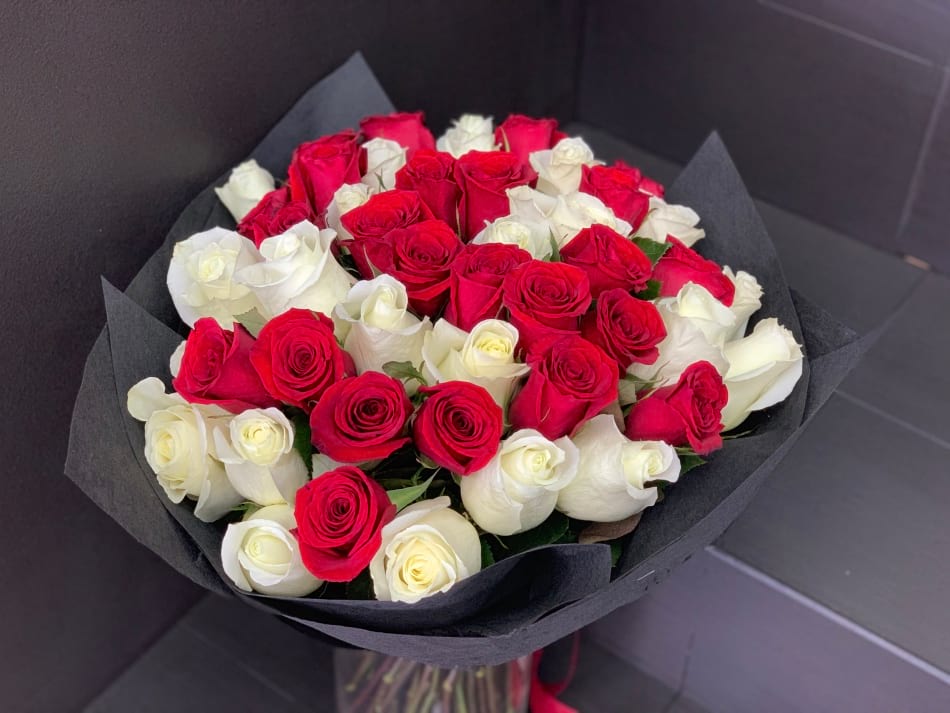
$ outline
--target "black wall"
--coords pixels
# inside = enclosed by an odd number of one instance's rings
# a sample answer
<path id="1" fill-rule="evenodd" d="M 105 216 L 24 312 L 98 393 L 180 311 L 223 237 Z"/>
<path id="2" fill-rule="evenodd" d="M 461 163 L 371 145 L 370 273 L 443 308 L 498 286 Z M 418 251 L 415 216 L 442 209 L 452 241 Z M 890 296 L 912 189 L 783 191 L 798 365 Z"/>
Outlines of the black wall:
<path id="1" fill-rule="evenodd" d="M 356 51 L 361 49 L 398 107 L 426 110 L 435 130 L 464 110 L 502 115 L 513 110 L 570 117 L 581 6 L 573 2 L 490 3 L 481 0 L 396 2 L 284 0 L 181 2 L 7 2 L 0 5 L 0 158 L 0 214 L 4 251 L 0 271 L 3 334 L 0 361 L 4 450 L 0 526 L 0 609 L 4 613 L 0 645 L 0 707 L 5 711 L 66 711 L 79 709 L 197 597 L 198 592 L 120 530 L 61 475 L 71 411 L 86 353 L 104 322 L 98 275 L 123 288 L 161 240 L 178 213 L 196 192 L 242 158 L 304 90 Z"/>
<path id="2" fill-rule="evenodd" d="M 637 145 L 684 163 L 711 129 L 719 129 L 753 194 L 894 253 L 914 255 L 950 272 L 950 200 L 950 100 L 947 93 L 950 56 L 950 1 L 938 0 L 668 0 L 653 3 L 604 0 L 588 4 L 583 66 L 579 84 L 578 118 L 610 130 Z"/>

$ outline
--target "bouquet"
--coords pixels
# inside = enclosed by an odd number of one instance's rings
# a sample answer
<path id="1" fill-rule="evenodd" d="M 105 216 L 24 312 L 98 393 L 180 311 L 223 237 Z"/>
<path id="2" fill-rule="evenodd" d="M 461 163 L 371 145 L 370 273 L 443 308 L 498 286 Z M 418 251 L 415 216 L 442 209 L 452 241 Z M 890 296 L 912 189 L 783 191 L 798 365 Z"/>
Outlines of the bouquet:
<path id="1" fill-rule="evenodd" d="M 581 137 L 566 136 L 552 119 L 463 115 L 436 140 L 419 113 L 396 113 L 358 55 L 308 93 L 251 155 L 194 201 L 125 294 L 104 284 L 108 324 L 89 357 L 74 416 L 67 472 L 96 502 L 172 565 L 208 589 L 237 596 L 298 626 L 355 646 L 444 666 L 502 663 L 537 649 L 633 600 L 730 523 L 864 349 L 865 342 L 789 291 L 762 224 L 718 137 L 713 136 L 669 190 L 625 163 L 599 160 Z"/>

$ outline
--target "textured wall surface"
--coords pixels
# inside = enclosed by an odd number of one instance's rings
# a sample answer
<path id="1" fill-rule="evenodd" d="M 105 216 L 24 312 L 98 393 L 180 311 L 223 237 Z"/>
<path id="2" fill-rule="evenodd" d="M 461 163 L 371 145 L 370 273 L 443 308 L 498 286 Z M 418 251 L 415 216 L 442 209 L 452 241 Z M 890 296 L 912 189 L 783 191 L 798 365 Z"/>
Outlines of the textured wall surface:
<path id="1" fill-rule="evenodd" d="M 950 56 L 950 3 L 925 0 L 719 0 L 671 0 L 659 3 L 607 0 L 588 5 L 583 64 L 579 85 L 577 118 L 604 128 L 638 146 L 683 164 L 712 128 L 720 131 L 753 194 L 888 251 L 918 256 L 950 272 L 950 244 L 945 227 L 950 220 L 950 102 L 947 93 Z"/>
<path id="2" fill-rule="evenodd" d="M 5 251 L 0 266 L 4 337 L 0 361 L 4 442 L 0 567 L 4 574 L 0 600 L 5 616 L 0 645 L 0 700 L 4 711 L 70 711 L 92 697 L 194 600 L 195 590 L 122 532 L 61 475 L 71 410 L 86 353 L 104 322 L 99 275 L 124 288 L 192 196 L 244 155 L 306 88 L 357 50 L 362 50 L 398 107 L 424 109 L 438 132 L 452 115 L 468 110 L 502 115 L 509 110 L 570 115 L 581 7 L 574 2 L 447 2 L 428 0 L 411 3 L 278 1 L 194 3 L 10 2 L 0 5 L 0 78 L 5 106 L 0 121 L 0 213 Z"/>

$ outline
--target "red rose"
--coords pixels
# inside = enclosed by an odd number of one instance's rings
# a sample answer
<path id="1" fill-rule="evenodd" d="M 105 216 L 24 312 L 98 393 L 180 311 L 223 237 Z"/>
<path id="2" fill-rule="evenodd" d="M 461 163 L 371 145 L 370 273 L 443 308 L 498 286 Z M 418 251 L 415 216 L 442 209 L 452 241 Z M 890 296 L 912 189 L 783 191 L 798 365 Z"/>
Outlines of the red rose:
<path id="1" fill-rule="evenodd" d="M 435 150 L 435 140 L 432 134 L 424 125 L 424 115 L 421 111 L 412 113 L 395 113 L 387 115 L 371 116 L 363 118 L 360 122 L 361 131 L 366 139 L 381 138 L 394 141 L 407 148 L 409 157 L 413 155 L 415 151 L 422 149 Z"/>
<path id="2" fill-rule="evenodd" d="M 602 292 L 618 287 L 635 292 L 644 291 L 652 273 L 652 263 L 637 245 L 607 226 L 596 224 L 583 229 L 560 250 L 561 259 L 564 263 L 582 269 L 588 276 L 592 296 L 596 299 Z"/>
<path id="3" fill-rule="evenodd" d="M 583 166 L 579 190 L 599 198 L 603 203 L 612 209 L 617 217 L 630 223 L 634 230 L 640 226 L 649 211 L 649 196 L 640 190 L 641 176 L 640 171 L 634 168 L 621 164 L 610 167 L 606 166 Z"/>
<path id="4" fill-rule="evenodd" d="M 376 238 L 383 238 L 391 231 L 398 228 L 404 228 L 419 222 L 434 219 L 433 214 L 422 200 L 419 194 L 413 191 L 397 190 L 390 190 L 371 196 L 366 203 L 343 214 L 340 219 L 342 225 L 353 237 L 353 241 L 343 243 L 351 252 L 358 268 L 363 275 L 371 275 L 372 271 L 366 261 L 361 241 Z"/>
<path id="5" fill-rule="evenodd" d="M 532 367 L 525 385 L 512 401 L 509 410 L 509 419 L 514 429 L 534 428 L 551 440 L 574 433 L 577 427 L 599 413 L 618 398 L 617 366 L 614 361 L 597 346 L 577 335 L 552 335 L 535 343 L 529 350 L 526 361 Z"/>
<path id="6" fill-rule="evenodd" d="M 290 189 L 284 186 L 266 194 L 259 202 L 242 220 L 237 227 L 237 232 L 254 242 L 258 248 L 266 238 L 282 234 L 293 226 L 311 217 L 310 205 L 305 201 L 292 199 Z"/>
<path id="7" fill-rule="evenodd" d="M 511 114 L 495 130 L 495 143 L 503 149 L 514 153 L 522 165 L 528 166 L 530 153 L 551 148 L 567 135 L 557 130 L 559 125 L 556 119 L 544 118 L 538 119 L 522 115 Z"/>
<path id="8" fill-rule="evenodd" d="M 343 466 L 312 480 L 297 491 L 294 510 L 297 527 L 295 532 L 304 566 L 316 577 L 330 582 L 349 582 L 365 569 L 382 544 L 381 529 L 395 517 L 396 508 L 381 485 L 373 480 L 357 467 Z"/>
<path id="9" fill-rule="evenodd" d="M 514 245 L 506 244 L 468 244 L 460 251 L 451 266 L 449 298 L 444 317 L 463 330 L 469 331 L 480 321 L 497 317 L 502 307 L 502 286 L 506 275 L 520 265 L 529 262 L 532 258 L 528 252 Z"/>
<path id="10" fill-rule="evenodd" d="M 660 282 L 660 297 L 676 296 L 683 285 L 692 282 L 706 288 L 714 297 L 727 306 L 731 306 L 735 293 L 735 285 L 716 263 L 703 257 L 674 237 L 668 235 L 667 242 L 671 245 L 653 268 L 653 278 Z"/>
<path id="11" fill-rule="evenodd" d="M 385 458 L 410 441 L 407 435 L 406 424 L 414 409 L 401 381 L 379 372 L 369 371 L 359 376 L 344 379 L 329 387 L 323 394 L 310 416 L 312 444 L 321 452 L 337 462 L 356 463 Z"/>
<path id="12" fill-rule="evenodd" d="M 448 153 L 422 149 L 416 152 L 396 174 L 396 188 L 417 192 L 422 201 L 426 204 L 436 218 L 445 221 L 458 233 L 458 203 L 461 192 L 454 178 L 455 159 Z"/>
<path id="13" fill-rule="evenodd" d="M 586 312 L 592 301 L 589 279 L 583 270 L 566 264 L 531 260 L 508 273 L 503 284 L 503 304 L 509 311 L 510 321 L 519 331 L 521 346 L 528 346 L 553 330 L 564 333 L 579 333 L 579 319 Z"/>
<path id="14" fill-rule="evenodd" d="M 457 160 L 455 166 L 455 179 L 461 190 L 461 198 L 459 204 L 459 225 L 463 239 L 469 240 L 485 227 L 485 222 L 509 214 L 509 200 L 506 193 L 507 188 L 528 184 L 536 176 L 532 170 L 521 163 L 515 154 L 502 151 L 487 152 L 469 151 Z"/>
<path id="15" fill-rule="evenodd" d="M 288 183 L 292 199 L 296 201 L 305 201 L 310 205 L 314 216 L 322 216 L 333 195 L 345 183 L 360 183 L 360 148 L 358 142 L 358 136 L 353 130 L 346 130 L 337 134 L 322 137 L 314 141 L 299 145 L 294 151 L 288 171 Z"/>
<path id="16" fill-rule="evenodd" d="M 625 433 L 631 440 L 662 440 L 674 446 L 690 446 L 698 454 L 705 455 L 721 447 L 723 442 L 720 433 L 722 429 L 721 413 L 728 399 L 728 392 L 719 373 L 709 362 L 701 361 L 689 366 L 682 374 L 677 384 L 658 389 L 645 398 L 635 403 L 627 416 Z"/>
<path id="17" fill-rule="evenodd" d="M 666 327 L 657 309 L 653 303 L 632 296 L 621 287 L 603 292 L 599 297 L 594 308 L 581 321 L 581 333 L 584 338 L 595 344 L 616 361 L 621 376 L 632 363 L 654 364 L 659 354 L 657 346 L 666 336 Z"/>
<path id="18" fill-rule="evenodd" d="M 665 189 L 663 185 L 654 179 L 644 176 L 641 180 L 639 187 L 640 190 L 648 195 L 663 198 L 665 194 Z M 619 160 L 615 165 L 622 164 Z"/>
<path id="19" fill-rule="evenodd" d="M 351 357 L 339 347 L 334 335 L 333 321 L 326 316 L 303 309 L 293 308 L 267 322 L 260 332 L 250 355 L 251 361 L 266 389 L 277 400 L 310 411 L 314 404 L 329 387 L 344 377 L 353 375 L 355 371 Z"/>
<path id="20" fill-rule="evenodd" d="M 413 426 L 413 438 L 419 451 L 437 464 L 461 475 L 467 475 L 487 465 L 498 451 L 503 429 L 503 412 L 486 389 L 470 382 L 448 381 L 429 387 L 420 387 L 419 392 L 426 397 L 418 411 Z"/>
<path id="21" fill-rule="evenodd" d="M 445 222 L 437 220 L 430 220 L 390 231 L 385 238 L 362 241 L 367 262 L 379 272 L 390 274 L 406 286 L 410 308 L 418 314 L 435 316 L 444 304 L 448 294 L 451 263 L 463 245 L 458 237 Z M 372 270 L 363 273 L 366 278 L 371 279 Z"/>
<path id="22" fill-rule="evenodd" d="M 239 413 L 250 408 L 276 406 L 277 402 L 271 397 L 251 363 L 250 355 L 255 344 L 254 338 L 239 324 L 234 324 L 234 331 L 223 330 L 213 318 L 202 318 L 197 320 L 187 339 L 179 371 L 172 383 L 174 390 L 188 402 L 203 404 L 215 404 L 233 413 Z"/>

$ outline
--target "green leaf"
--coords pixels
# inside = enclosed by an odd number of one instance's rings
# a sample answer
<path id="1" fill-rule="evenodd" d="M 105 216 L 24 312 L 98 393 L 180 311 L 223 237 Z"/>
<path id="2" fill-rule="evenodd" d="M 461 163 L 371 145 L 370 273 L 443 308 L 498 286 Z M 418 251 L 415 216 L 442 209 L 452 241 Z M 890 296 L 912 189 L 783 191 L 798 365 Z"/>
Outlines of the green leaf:
<path id="1" fill-rule="evenodd" d="M 313 468 L 312 455 L 313 457 L 313 446 L 311 440 L 311 430 L 309 422 L 309 418 L 306 413 L 301 411 L 290 414 L 294 429 L 294 440 L 293 447 L 299 453 L 307 468 L 308 474 L 312 474 Z"/>
<path id="2" fill-rule="evenodd" d="M 681 476 L 691 470 L 707 462 L 705 459 L 688 449 L 684 449 L 681 453 L 679 448 L 677 449 L 681 465 L 680 474 Z"/>
<path id="3" fill-rule="evenodd" d="M 670 248 L 670 243 L 661 243 L 645 237 L 634 237 L 633 242 L 650 260 L 652 264 L 656 264 L 663 255 Z"/>
<path id="4" fill-rule="evenodd" d="M 397 510 L 401 510 L 418 499 L 423 496 L 435 477 L 435 472 L 429 478 L 420 484 L 389 491 L 387 493 L 391 501 L 397 506 Z"/>
<path id="5" fill-rule="evenodd" d="M 400 379 L 411 380 L 416 379 L 422 386 L 428 386 L 427 381 L 421 372 L 411 362 L 407 361 L 397 362 L 396 360 L 384 363 L 382 367 L 384 373 L 394 378 Z"/>
<path id="6" fill-rule="evenodd" d="M 485 569 L 495 563 L 495 558 L 493 553 L 489 544 L 485 539 L 480 539 L 481 547 L 482 569 Z"/>
<path id="7" fill-rule="evenodd" d="M 622 546 L 621 542 L 617 541 L 613 541 L 609 543 L 611 551 L 611 561 L 612 567 L 616 567 L 622 553 Z"/>
<path id="8" fill-rule="evenodd" d="M 537 527 L 522 533 L 511 536 L 497 538 L 506 551 L 506 554 L 515 554 L 545 545 L 557 542 L 567 532 L 569 525 L 569 518 L 560 512 L 554 512 L 550 517 Z"/>
<path id="9" fill-rule="evenodd" d="M 656 299 L 660 295 L 661 283 L 657 280 L 651 280 L 653 279 L 647 281 L 647 287 L 642 291 L 634 294 L 637 298 L 648 301 Z"/>
<path id="10" fill-rule="evenodd" d="M 240 315 L 235 316 L 234 319 L 244 327 L 256 338 L 267 321 L 257 310 L 255 307 L 250 310 Z"/>
<path id="11" fill-rule="evenodd" d="M 549 239 L 552 252 L 550 257 L 547 260 L 551 262 L 562 262 L 558 241 L 552 230 L 549 233 Z"/>

